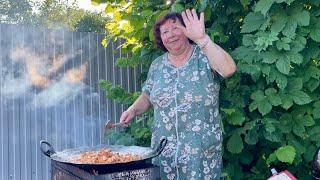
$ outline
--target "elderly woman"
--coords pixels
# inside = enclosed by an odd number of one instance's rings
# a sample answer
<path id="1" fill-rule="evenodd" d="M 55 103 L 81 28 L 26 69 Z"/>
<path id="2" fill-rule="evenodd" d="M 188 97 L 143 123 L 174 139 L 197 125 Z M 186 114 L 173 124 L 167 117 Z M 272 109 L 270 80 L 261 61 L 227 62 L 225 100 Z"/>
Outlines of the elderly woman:
<path id="1" fill-rule="evenodd" d="M 220 179 L 222 163 L 222 140 L 219 111 L 219 76 L 228 77 L 232 75 L 236 70 L 236 66 L 229 54 L 211 40 L 205 32 L 204 18 L 204 14 L 200 13 L 200 19 L 193 8 L 191 11 L 188 9 L 181 13 L 168 13 L 157 21 L 154 27 L 154 32 L 155 40 L 159 48 L 165 51 L 165 53 L 153 61 L 148 72 L 148 76 L 139 98 L 121 115 L 120 122 L 124 123 L 128 125 L 134 117 L 148 110 L 152 105 L 154 109 L 154 117 L 155 121 L 152 130 L 152 147 L 164 137 L 168 139 L 167 145 L 162 153 L 154 163 L 160 166 L 162 179 Z"/>

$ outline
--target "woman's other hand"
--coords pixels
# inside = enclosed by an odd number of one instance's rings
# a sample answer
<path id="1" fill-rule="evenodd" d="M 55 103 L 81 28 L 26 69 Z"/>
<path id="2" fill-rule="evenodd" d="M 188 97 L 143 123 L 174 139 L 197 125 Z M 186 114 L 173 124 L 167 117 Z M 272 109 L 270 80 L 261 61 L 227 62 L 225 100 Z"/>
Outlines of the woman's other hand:
<path id="1" fill-rule="evenodd" d="M 182 26 L 177 26 L 184 32 L 185 36 L 186 36 L 193 41 L 198 44 L 199 43 L 204 39 L 206 35 L 205 32 L 204 18 L 204 14 L 202 11 L 200 14 L 200 20 L 194 8 L 190 11 L 191 10 L 187 9 L 181 13 L 184 23 L 186 27 Z"/>
<path id="2" fill-rule="evenodd" d="M 132 120 L 136 115 L 136 111 L 133 109 L 135 108 L 129 107 L 127 110 L 122 113 L 120 119 L 120 123 L 124 124 L 124 126 L 128 127 Z"/>
<path id="3" fill-rule="evenodd" d="M 134 117 L 143 113 L 147 111 L 151 105 L 149 100 L 149 96 L 143 92 L 137 99 L 127 110 L 123 112 L 120 118 L 120 123 L 124 124 L 124 126 L 128 127 Z"/>

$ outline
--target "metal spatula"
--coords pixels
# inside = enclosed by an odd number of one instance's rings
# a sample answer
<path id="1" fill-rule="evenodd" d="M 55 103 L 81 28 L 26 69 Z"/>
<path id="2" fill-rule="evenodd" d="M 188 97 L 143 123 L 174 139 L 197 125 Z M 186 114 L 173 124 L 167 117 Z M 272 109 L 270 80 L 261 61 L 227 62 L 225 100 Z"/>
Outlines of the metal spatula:
<path id="1" fill-rule="evenodd" d="M 117 127 L 125 127 L 125 124 L 121 123 L 112 123 L 110 120 L 106 122 L 105 126 L 106 130 L 111 129 Z"/>

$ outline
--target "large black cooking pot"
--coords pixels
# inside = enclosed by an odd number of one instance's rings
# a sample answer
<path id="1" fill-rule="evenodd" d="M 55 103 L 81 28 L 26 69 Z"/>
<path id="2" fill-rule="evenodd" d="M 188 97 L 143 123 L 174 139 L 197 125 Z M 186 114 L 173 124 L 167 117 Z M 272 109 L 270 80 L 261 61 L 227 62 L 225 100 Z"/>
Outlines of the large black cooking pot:
<path id="1" fill-rule="evenodd" d="M 146 147 L 134 146 L 112 145 L 100 145 L 92 147 L 81 147 L 72 149 L 68 149 L 58 152 L 55 151 L 50 143 L 44 140 L 40 140 L 40 148 L 43 153 L 47 156 L 51 158 L 51 160 L 70 165 L 80 168 L 88 172 L 99 172 L 99 174 L 106 172 L 114 172 L 133 169 L 145 167 L 146 165 L 151 163 L 151 159 L 159 155 L 160 155 L 167 143 L 167 139 L 165 138 L 160 141 L 158 148 L 154 149 Z M 141 159 L 133 161 L 123 163 L 103 164 L 90 164 L 76 163 L 71 161 L 74 157 L 79 155 L 85 152 L 94 151 L 98 151 L 105 148 L 115 152 L 127 154 L 140 155 Z M 48 145 L 47 149 L 45 149 L 44 145 Z"/>

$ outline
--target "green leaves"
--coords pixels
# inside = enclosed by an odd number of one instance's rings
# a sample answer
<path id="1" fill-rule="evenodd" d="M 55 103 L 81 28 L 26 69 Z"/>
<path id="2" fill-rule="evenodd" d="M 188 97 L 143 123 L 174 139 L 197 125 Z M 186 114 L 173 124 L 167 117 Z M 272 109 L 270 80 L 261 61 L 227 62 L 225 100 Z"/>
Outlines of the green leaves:
<path id="1" fill-rule="evenodd" d="M 267 114 L 272 110 L 272 106 L 277 106 L 281 105 L 283 108 L 287 109 L 293 105 L 293 102 L 299 105 L 302 105 L 307 104 L 311 102 L 311 98 L 305 92 L 301 91 L 302 85 L 302 79 L 300 78 L 293 78 L 289 83 L 287 88 L 285 89 L 290 89 L 288 93 L 282 92 L 278 93 L 275 88 L 269 88 L 265 90 L 265 92 L 258 90 L 253 93 L 252 92 L 251 98 L 253 101 L 249 106 L 250 113 L 256 109 L 260 112 L 263 116 Z"/>
<path id="2" fill-rule="evenodd" d="M 298 108 L 293 111 L 292 112 L 292 116 L 290 115 L 283 116 L 281 117 L 281 121 L 286 123 L 287 125 L 292 127 L 290 128 L 295 135 L 300 137 L 304 139 L 306 138 L 306 128 L 314 125 L 315 123 L 315 122 L 310 114 L 305 114 L 306 112 L 302 109 L 300 109 Z"/>
<path id="3" fill-rule="evenodd" d="M 282 32 L 283 34 L 289 38 L 294 38 L 296 34 L 296 28 L 299 26 L 308 26 L 310 22 L 310 15 L 308 11 L 304 10 L 303 11 L 301 7 L 296 8 L 294 7 L 290 9 L 290 16 L 288 16 L 288 19 L 285 27 Z"/>
<path id="4" fill-rule="evenodd" d="M 203 1 L 198 1 L 196 5 L 196 8 L 197 12 L 201 12 L 205 11 L 206 8 L 208 3 L 208 0 L 201 0 Z"/>
<path id="5" fill-rule="evenodd" d="M 172 4 L 171 9 L 172 12 L 181 12 L 185 9 L 183 5 L 177 2 L 176 2 Z"/>
<path id="6" fill-rule="evenodd" d="M 118 58 L 117 61 L 117 66 L 122 67 L 136 67 L 139 63 L 140 62 L 136 59 L 135 58 L 135 57 L 128 58 L 120 57 L 122 58 Z"/>
<path id="7" fill-rule="evenodd" d="M 318 67 L 312 66 L 308 66 L 310 67 L 307 67 L 306 71 L 307 71 L 306 75 L 308 78 L 313 77 L 311 78 L 318 79 L 319 81 L 320 77 L 320 68 Z"/>
<path id="8" fill-rule="evenodd" d="M 285 12 L 283 11 L 281 11 L 279 12 L 273 16 L 272 15 L 272 19 L 271 32 L 276 33 L 277 33 L 281 32 L 286 25 L 287 21 L 287 16 Z"/>
<path id="9" fill-rule="evenodd" d="M 311 97 L 310 99 L 309 95 L 302 91 L 291 91 L 290 94 L 292 97 L 295 103 L 301 105 L 307 104 L 311 102 Z"/>
<path id="10" fill-rule="evenodd" d="M 220 42 L 225 43 L 228 39 L 229 37 L 225 34 L 224 30 L 220 24 L 217 24 L 213 25 L 213 26 L 209 32 L 210 32 L 210 37 L 213 41 L 218 42 Z"/>
<path id="11" fill-rule="evenodd" d="M 268 64 L 272 64 L 278 60 L 276 59 L 280 59 L 278 58 L 282 56 L 281 55 L 278 51 L 274 50 L 271 50 L 264 52 L 261 54 L 263 58 L 263 61 L 261 61 Z"/>
<path id="12" fill-rule="evenodd" d="M 296 156 L 296 149 L 292 146 L 291 145 L 287 145 L 279 148 L 273 153 L 271 153 L 266 161 L 267 164 L 269 165 L 277 160 L 279 160 L 279 161 L 292 164 L 292 163 Z"/>
<path id="13" fill-rule="evenodd" d="M 292 40 L 286 37 L 282 37 L 284 38 L 281 38 L 281 40 L 278 40 L 276 44 L 277 49 L 280 50 L 284 50 L 288 51 L 290 50 L 290 46 L 289 44 L 291 41 Z"/>
<path id="14" fill-rule="evenodd" d="M 314 106 L 313 115 L 314 119 L 320 119 L 320 101 L 316 101 L 318 102 L 314 103 L 313 108 Z"/>
<path id="15" fill-rule="evenodd" d="M 227 142 L 227 147 L 228 151 L 234 154 L 240 154 L 238 153 L 242 152 L 243 147 L 243 143 L 242 139 L 238 133 L 235 133 L 232 135 L 231 136 Z"/>
<path id="16" fill-rule="evenodd" d="M 278 87 L 282 90 L 287 86 L 287 81 L 288 83 L 287 77 L 279 72 L 273 69 L 271 69 L 270 74 L 271 78 L 272 76 L 276 76 L 274 77 Z"/>
<path id="17" fill-rule="evenodd" d="M 259 73 L 260 71 L 260 67 L 258 65 L 246 64 L 238 64 L 238 70 L 241 72 L 253 75 Z"/>
<path id="18" fill-rule="evenodd" d="M 301 90 L 303 85 L 302 78 L 289 78 L 289 80 L 288 84 L 286 88 L 287 91 L 297 91 Z"/>
<path id="19" fill-rule="evenodd" d="M 245 142 L 250 145 L 254 145 L 258 142 L 259 138 L 258 131 L 257 133 L 257 128 L 253 128 L 249 130 L 245 137 Z"/>
<path id="20" fill-rule="evenodd" d="M 233 56 L 236 58 L 240 59 L 244 62 L 252 64 L 252 61 L 258 56 L 260 55 L 254 50 L 243 46 L 241 46 L 237 48 L 233 51 Z"/>
<path id="21" fill-rule="evenodd" d="M 282 102 L 281 107 L 282 107 L 287 110 L 288 109 L 293 105 L 293 101 L 292 96 L 289 95 L 285 93 L 280 93 L 280 95 Z"/>
<path id="22" fill-rule="evenodd" d="M 258 108 L 259 112 L 263 115 L 264 115 L 270 112 L 272 108 L 272 106 L 268 101 L 266 97 L 263 92 L 263 91 L 258 90 L 251 95 L 251 99 L 255 100 L 249 105 L 249 109 L 251 112 L 256 109 Z"/>
<path id="23" fill-rule="evenodd" d="M 269 83 L 273 82 L 279 78 L 279 77 L 284 76 L 284 75 L 279 72 L 276 68 L 275 66 L 270 66 L 269 65 L 270 69 L 268 76 L 266 76 L 266 77 L 267 84 L 271 84 Z M 284 88 L 287 85 L 287 81 L 285 81 Z M 277 83 L 278 87 L 281 87 L 278 85 Z M 279 88 L 282 89 L 283 89 L 283 88 Z M 286 78 L 285 76 L 284 78 Z M 277 82 L 278 84 L 278 81 Z"/>
<path id="24" fill-rule="evenodd" d="M 314 41 L 319 42 L 320 42 L 320 23 L 318 18 L 318 22 L 317 22 L 313 25 L 310 27 L 310 36 Z"/>
<path id="25" fill-rule="evenodd" d="M 227 119 L 230 124 L 235 125 L 242 125 L 242 124 L 245 120 L 245 118 L 243 114 L 239 111 L 234 111 L 236 112 L 232 112 L 230 116 L 227 118 L 229 119 Z"/>
<path id="26" fill-rule="evenodd" d="M 308 26 L 310 22 L 310 15 L 308 11 L 304 10 L 302 10 L 302 11 L 297 8 L 296 10 L 292 12 L 292 18 L 296 21 L 298 25 L 303 26 Z"/>
<path id="27" fill-rule="evenodd" d="M 115 85 L 114 86 L 111 82 L 104 80 L 100 80 L 99 85 L 101 88 L 107 92 L 106 97 L 110 99 L 112 99 L 120 103 L 125 104 L 132 104 L 134 101 L 136 97 L 133 95 L 136 93 L 129 93 L 124 90 L 121 86 Z"/>
<path id="28" fill-rule="evenodd" d="M 290 38 L 294 38 L 296 34 L 295 32 L 297 27 L 297 23 L 296 21 L 292 19 L 288 19 L 287 23 L 286 24 L 286 25 L 282 31 L 282 32 L 286 37 Z"/>
<path id="29" fill-rule="evenodd" d="M 249 105 L 249 109 L 251 112 L 258 108 L 259 112 L 263 115 L 265 115 L 271 111 L 272 110 L 272 106 L 277 106 L 281 104 L 282 102 L 281 98 L 277 92 L 274 88 L 270 88 L 265 90 L 265 94 L 263 91 L 259 90 L 258 90 L 253 93 L 252 93 L 251 97 L 254 101 Z"/>
<path id="30" fill-rule="evenodd" d="M 284 74 L 288 75 L 290 71 L 290 63 L 288 59 L 282 58 L 284 59 L 280 59 L 276 62 L 276 66 L 279 71 L 280 72 Z"/>
<path id="31" fill-rule="evenodd" d="M 244 23 L 241 30 L 241 33 L 249 33 L 254 31 L 260 28 L 260 26 L 266 21 L 261 13 L 254 13 L 250 12 L 244 19 Z"/>
<path id="32" fill-rule="evenodd" d="M 269 102 L 274 106 L 277 106 L 281 104 L 282 102 L 280 97 L 278 93 L 277 95 L 277 91 L 273 88 L 270 88 L 266 89 L 265 93 L 268 98 Z"/>
<path id="33" fill-rule="evenodd" d="M 297 53 L 303 50 L 306 46 L 306 38 L 300 35 L 297 35 L 295 39 L 292 41 L 291 46 L 291 52 L 293 53 Z"/>
<path id="34" fill-rule="evenodd" d="M 276 130 L 275 125 L 276 124 L 278 124 L 278 121 L 274 119 L 270 118 L 265 118 L 265 120 L 264 118 L 262 122 L 265 126 L 265 128 L 266 132 L 271 133 L 272 133 Z"/>
<path id="35" fill-rule="evenodd" d="M 258 1 L 255 7 L 255 12 L 259 12 L 259 11 L 264 15 L 266 15 L 267 11 L 269 10 L 271 6 L 274 2 L 276 0 L 261 0 L 259 1 Z"/>
<path id="36" fill-rule="evenodd" d="M 143 10 L 141 13 L 142 16 L 147 17 L 152 15 L 153 13 L 154 12 L 150 9 L 145 9 L 147 10 Z"/>
<path id="37" fill-rule="evenodd" d="M 315 126 L 307 133 L 309 133 L 310 141 L 313 141 L 319 144 L 320 134 L 320 126 Z"/>
<path id="38" fill-rule="evenodd" d="M 303 61 L 303 56 L 301 54 L 297 53 L 288 53 L 287 55 L 286 53 L 288 60 L 289 60 L 293 63 L 297 64 L 301 64 Z"/>
<path id="39" fill-rule="evenodd" d="M 256 45 L 255 50 L 258 50 L 259 52 L 263 50 L 265 51 L 269 46 L 273 45 L 273 42 L 278 40 L 277 34 L 270 32 L 272 33 L 268 33 L 262 32 L 258 34 L 258 38 L 257 39 L 254 43 Z"/>
<path id="40" fill-rule="evenodd" d="M 281 148 L 277 149 L 275 153 L 278 160 L 280 160 L 282 162 L 290 163 L 290 165 L 293 161 L 295 157 L 296 153 L 295 148 L 291 146 L 287 145 L 289 146 L 279 147 Z"/>
<path id="41" fill-rule="evenodd" d="M 105 8 L 105 13 L 110 13 L 114 11 L 115 10 L 111 4 L 108 4 Z M 91 0 L 93 1 L 95 1 L 93 0 Z M 96 1 L 98 0 L 95 0 Z"/>

